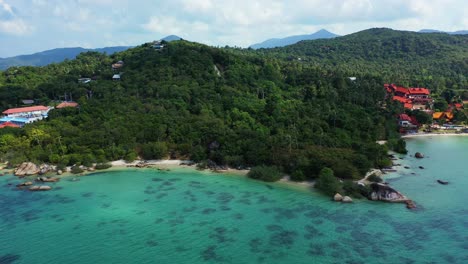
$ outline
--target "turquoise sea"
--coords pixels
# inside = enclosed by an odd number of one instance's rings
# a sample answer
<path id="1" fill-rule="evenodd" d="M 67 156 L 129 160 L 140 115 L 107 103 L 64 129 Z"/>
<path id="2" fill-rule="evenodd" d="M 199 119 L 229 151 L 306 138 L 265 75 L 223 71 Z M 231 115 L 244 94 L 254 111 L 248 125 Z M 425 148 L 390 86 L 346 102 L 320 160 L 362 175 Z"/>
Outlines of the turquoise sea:
<path id="1" fill-rule="evenodd" d="M 414 200 L 420 209 L 411 211 L 402 204 L 390 204 L 361 200 L 351 204 L 335 203 L 313 191 L 281 184 L 267 184 L 237 176 L 208 173 L 185 169 L 179 169 L 166 172 L 148 169 L 98 173 L 81 177 L 80 181 L 73 182 L 66 178 L 54 185 L 53 191 L 36 193 L 17 190 L 14 186 L 20 181 L 11 174 L 0 178 L 0 263 L 94 263 L 348 263 L 468 263 L 468 137 L 434 137 L 408 139 L 408 148 L 413 155 L 417 150 L 427 156 L 419 161 L 409 155 L 396 162 L 411 168 L 386 176 L 391 185 Z M 448 180 L 450 185 L 438 185 L 437 179 Z"/>

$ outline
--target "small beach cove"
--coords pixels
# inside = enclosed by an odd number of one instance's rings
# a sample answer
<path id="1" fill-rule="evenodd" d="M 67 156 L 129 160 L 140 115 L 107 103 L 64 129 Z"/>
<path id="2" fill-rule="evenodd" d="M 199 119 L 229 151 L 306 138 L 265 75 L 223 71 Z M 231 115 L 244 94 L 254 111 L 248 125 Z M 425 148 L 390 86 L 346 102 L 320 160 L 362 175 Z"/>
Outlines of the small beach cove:
<path id="1" fill-rule="evenodd" d="M 18 191 L 7 184 L 18 180 L 12 174 L 0 177 L 1 194 L 0 241 L 0 258 L 12 261 L 4 263 L 256 263 L 334 263 L 338 260 L 345 263 L 463 263 L 467 261 L 468 238 L 466 234 L 468 212 L 465 207 L 467 180 L 464 163 L 468 137 L 422 137 L 407 140 L 409 153 L 397 162 L 403 164 L 396 173 L 388 173 L 384 177 L 392 186 L 417 202 L 421 210 L 409 211 L 402 205 L 358 200 L 352 204 L 337 203 L 313 191 L 290 188 L 281 183 L 269 184 L 230 174 L 195 170 L 193 166 L 185 168 L 169 165 L 158 165 L 162 170 L 154 168 L 140 169 L 115 166 L 109 171 L 95 172 L 85 176 L 64 176 L 54 189 L 48 192 L 36 192 Z M 417 150 L 425 155 L 424 159 L 411 158 Z M 439 177 L 449 181 L 449 185 L 441 185 L 435 182 Z M 79 177 L 80 181 L 68 181 L 73 177 Z M 442 243 L 445 250 L 439 250 Z"/>

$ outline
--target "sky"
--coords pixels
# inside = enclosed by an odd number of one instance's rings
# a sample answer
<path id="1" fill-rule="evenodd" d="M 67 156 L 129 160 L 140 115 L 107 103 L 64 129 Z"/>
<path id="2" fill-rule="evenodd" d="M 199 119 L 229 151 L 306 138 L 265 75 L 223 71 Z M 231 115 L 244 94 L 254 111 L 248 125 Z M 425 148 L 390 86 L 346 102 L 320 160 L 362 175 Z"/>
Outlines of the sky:
<path id="1" fill-rule="evenodd" d="M 336 34 L 343 35 L 375 27 L 386 27 L 395 29 L 417 31 L 428 28 L 447 31 L 468 30 L 468 0 L 462 0 L 164 0 L 0 0 L 0 57 L 7 57 L 63 47 L 73 47 L 96 48 L 111 46 L 132 46 L 159 39 L 172 34 L 177 35 L 185 39 L 215 46 L 234 46 L 245 47 L 268 39 L 301 34 L 310 34 L 324 28 Z"/>

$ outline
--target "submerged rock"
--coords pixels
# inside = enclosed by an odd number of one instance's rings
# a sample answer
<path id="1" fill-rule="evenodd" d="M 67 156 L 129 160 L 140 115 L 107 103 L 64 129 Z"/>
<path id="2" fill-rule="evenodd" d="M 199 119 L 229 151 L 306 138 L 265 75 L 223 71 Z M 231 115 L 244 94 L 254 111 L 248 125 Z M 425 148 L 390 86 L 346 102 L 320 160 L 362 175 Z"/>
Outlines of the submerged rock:
<path id="1" fill-rule="evenodd" d="M 40 172 L 40 168 L 35 164 L 31 162 L 24 162 L 16 169 L 14 174 L 17 176 L 23 177 L 25 176 L 38 174 Z"/>
<path id="2" fill-rule="evenodd" d="M 420 159 L 424 158 L 424 155 L 422 153 L 418 152 L 416 152 L 415 155 L 416 158 Z"/>
<path id="3" fill-rule="evenodd" d="M 337 193 L 335 194 L 333 199 L 335 200 L 333 201 L 342 201 L 343 200 L 343 196 L 341 194 Z"/>
<path id="4" fill-rule="evenodd" d="M 28 182 L 24 182 L 17 185 L 17 187 L 20 187 L 29 186 L 33 184 L 31 181 L 26 181 Z"/>
<path id="5" fill-rule="evenodd" d="M 406 207 L 409 209 L 415 209 L 416 207 L 415 203 L 411 200 L 408 200 L 404 203 L 406 203 Z"/>
<path id="6" fill-rule="evenodd" d="M 43 182 L 57 182 L 61 179 L 58 178 L 50 177 L 39 177 L 35 180 Z"/>
<path id="7" fill-rule="evenodd" d="M 349 203 L 353 202 L 352 198 L 348 196 L 344 196 L 342 200 L 343 203 Z"/>
<path id="8" fill-rule="evenodd" d="M 45 185 L 43 186 L 32 186 L 28 189 L 31 191 L 47 191 L 52 189 L 52 187 Z"/>

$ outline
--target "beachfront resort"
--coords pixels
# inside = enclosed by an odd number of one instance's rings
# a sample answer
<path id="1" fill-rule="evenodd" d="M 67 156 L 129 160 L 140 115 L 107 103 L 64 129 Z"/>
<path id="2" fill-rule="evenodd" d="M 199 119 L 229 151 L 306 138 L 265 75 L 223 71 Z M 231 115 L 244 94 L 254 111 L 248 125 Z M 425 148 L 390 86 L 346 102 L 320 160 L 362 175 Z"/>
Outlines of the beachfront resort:
<path id="1" fill-rule="evenodd" d="M 404 135 L 409 134 L 414 134 L 420 132 L 455 133 L 468 133 L 468 127 L 463 119 L 466 115 L 461 114 L 465 111 L 464 102 L 458 98 L 454 98 L 446 106 L 442 104 L 442 110 L 440 105 L 435 106 L 435 101 L 431 95 L 430 90 L 426 88 L 404 87 L 393 84 L 383 84 L 387 94 L 387 98 L 391 98 L 392 100 L 400 103 L 403 107 L 404 111 L 399 114 L 397 118 L 399 132 Z"/>

